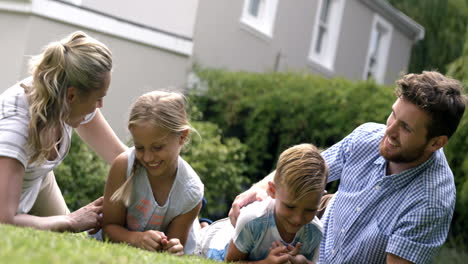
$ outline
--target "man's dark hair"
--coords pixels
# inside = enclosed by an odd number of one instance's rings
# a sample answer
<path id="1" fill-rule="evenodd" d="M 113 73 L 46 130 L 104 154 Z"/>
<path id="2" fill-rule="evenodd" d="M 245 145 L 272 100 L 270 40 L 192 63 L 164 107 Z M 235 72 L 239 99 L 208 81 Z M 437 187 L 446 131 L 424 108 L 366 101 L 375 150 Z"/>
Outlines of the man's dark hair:
<path id="1" fill-rule="evenodd" d="M 427 139 L 439 136 L 445 135 L 449 138 L 454 134 L 459 124 L 465 110 L 466 98 L 463 94 L 463 86 L 459 81 L 449 78 L 435 71 L 425 71 L 421 74 L 408 74 L 396 82 L 396 95 L 399 97 L 409 101 L 416 105 L 428 113 L 431 117 L 431 121 L 428 125 L 428 130 Z"/>

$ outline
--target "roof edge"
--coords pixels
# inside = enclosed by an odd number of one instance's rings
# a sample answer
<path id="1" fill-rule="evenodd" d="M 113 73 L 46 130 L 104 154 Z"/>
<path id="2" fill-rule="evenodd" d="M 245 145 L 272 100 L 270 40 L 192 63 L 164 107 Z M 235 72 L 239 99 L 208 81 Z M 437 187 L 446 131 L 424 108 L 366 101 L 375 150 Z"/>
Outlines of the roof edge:
<path id="1" fill-rule="evenodd" d="M 379 13 L 383 15 L 389 19 L 403 31 L 408 32 L 411 36 L 414 42 L 424 39 L 425 31 L 424 27 L 409 17 L 399 10 L 394 7 L 389 3 L 385 0 L 360 0 L 370 8 Z"/>

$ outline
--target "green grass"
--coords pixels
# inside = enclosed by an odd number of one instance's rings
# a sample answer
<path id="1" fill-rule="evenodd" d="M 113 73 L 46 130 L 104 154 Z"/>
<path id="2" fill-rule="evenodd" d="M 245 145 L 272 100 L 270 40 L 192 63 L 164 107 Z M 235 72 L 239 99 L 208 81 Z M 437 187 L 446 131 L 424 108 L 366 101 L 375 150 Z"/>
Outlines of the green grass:
<path id="1" fill-rule="evenodd" d="M 66 264 L 99 263 L 133 263 L 137 264 L 152 263 L 166 263 L 215 264 L 220 262 L 218 262 L 192 256 L 175 257 L 165 253 L 156 253 L 138 249 L 124 244 L 103 243 L 89 238 L 84 233 L 76 234 L 41 231 L 28 228 L 23 228 L 0 224 L 0 263 L 12 263 L 16 264 L 31 263 L 51 263 Z M 452 264 L 465 263 L 468 258 L 468 253 L 445 246 L 444 245 L 432 263 L 441 264 Z"/>
<path id="2" fill-rule="evenodd" d="M 197 257 L 191 256 L 176 257 L 165 253 L 156 253 L 143 250 L 122 244 L 105 243 L 88 238 L 84 233 L 77 234 L 63 233 L 59 233 L 35 230 L 28 228 L 22 228 L 0 224 L 0 263 L 12 263 L 16 264 L 31 263 L 37 264 L 41 263 L 48 264 L 58 263 L 59 264 L 68 263 L 72 264 L 93 263 L 133 263 L 137 264 L 152 263 L 189 263 L 212 264 L 217 262 Z"/>

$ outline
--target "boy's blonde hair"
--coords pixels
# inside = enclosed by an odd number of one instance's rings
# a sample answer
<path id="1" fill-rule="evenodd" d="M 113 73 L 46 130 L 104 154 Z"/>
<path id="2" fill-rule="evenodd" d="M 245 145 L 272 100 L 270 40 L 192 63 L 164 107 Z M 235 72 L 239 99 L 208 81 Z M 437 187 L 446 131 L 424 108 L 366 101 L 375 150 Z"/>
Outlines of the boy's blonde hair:
<path id="1" fill-rule="evenodd" d="M 33 80 L 30 86 L 22 84 L 25 89 L 30 104 L 29 111 L 31 118 L 29 123 L 28 138 L 28 144 L 33 153 L 28 162 L 32 163 L 36 162 L 41 163 L 45 161 L 49 153 L 59 145 L 64 135 L 57 141 L 57 132 L 63 130 L 64 122 L 68 117 L 70 109 L 66 99 L 68 87 L 72 86 L 78 89 L 80 96 L 84 96 L 103 87 L 108 73 L 112 70 L 112 56 L 110 50 L 102 43 L 82 32 L 78 31 L 61 40 L 48 44 L 43 50 L 41 54 L 32 58 L 30 64 Z"/>
<path id="2" fill-rule="evenodd" d="M 188 141 L 189 137 L 191 131 L 197 132 L 190 124 L 186 110 L 187 101 L 184 95 L 176 92 L 153 91 L 142 95 L 136 99 L 131 108 L 128 124 L 129 131 L 134 126 L 149 122 L 153 126 L 167 130 L 170 134 L 180 135 L 185 131 L 190 131 L 184 143 L 185 145 Z M 136 157 L 133 164 L 132 172 L 130 176 L 120 188 L 115 191 L 111 198 L 111 201 L 122 201 L 128 208 L 133 182 L 133 178 L 137 169 L 141 166 Z"/>
<path id="3" fill-rule="evenodd" d="M 289 148 L 282 153 L 279 158 L 274 178 L 274 182 L 277 187 L 281 186 L 286 187 L 291 195 L 297 200 L 312 192 L 323 191 L 326 184 L 329 172 L 328 168 L 318 149 L 313 144 L 300 144 Z"/>

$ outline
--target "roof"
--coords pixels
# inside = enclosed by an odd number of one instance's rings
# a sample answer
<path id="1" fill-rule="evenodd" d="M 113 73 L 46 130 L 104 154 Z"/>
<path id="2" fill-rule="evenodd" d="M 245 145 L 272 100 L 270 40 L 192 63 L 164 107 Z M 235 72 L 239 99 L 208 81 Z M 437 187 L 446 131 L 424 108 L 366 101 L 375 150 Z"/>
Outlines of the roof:
<path id="1" fill-rule="evenodd" d="M 416 42 L 423 39 L 425 34 L 425 30 L 423 26 L 422 26 L 412 19 L 394 7 L 385 0 L 360 0 L 370 8 L 383 16 L 391 22 L 403 32 Z"/>

